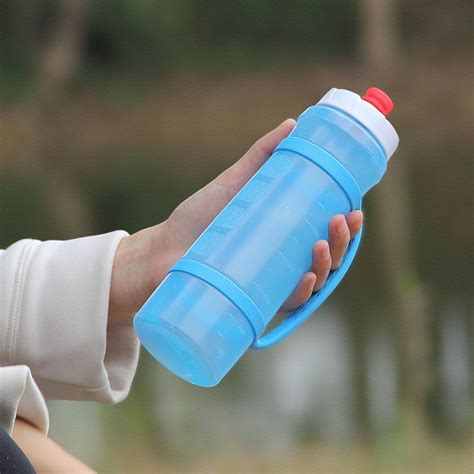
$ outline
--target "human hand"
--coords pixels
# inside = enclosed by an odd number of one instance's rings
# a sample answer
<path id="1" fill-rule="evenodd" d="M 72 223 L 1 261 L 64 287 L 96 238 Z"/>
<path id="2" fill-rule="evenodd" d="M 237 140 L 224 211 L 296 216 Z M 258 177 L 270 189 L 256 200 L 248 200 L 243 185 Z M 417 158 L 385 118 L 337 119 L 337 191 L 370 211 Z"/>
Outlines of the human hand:
<path id="1" fill-rule="evenodd" d="M 114 262 L 109 309 L 109 318 L 121 324 L 130 324 L 134 314 L 163 279 L 174 262 L 181 257 L 214 218 L 263 164 L 269 157 L 278 143 L 290 133 L 295 124 L 294 119 L 288 119 L 257 141 L 244 156 L 207 185 L 182 202 L 163 223 L 143 230 L 123 239 L 118 248 Z M 329 224 L 329 241 L 321 240 L 315 243 L 313 250 L 313 264 L 311 270 L 305 273 L 297 286 L 281 308 L 285 311 L 294 309 L 304 303 L 312 294 L 323 286 L 331 269 L 336 269 L 341 263 L 350 240 L 361 228 L 363 216 L 361 211 L 353 211 L 346 216 L 336 215 Z"/>

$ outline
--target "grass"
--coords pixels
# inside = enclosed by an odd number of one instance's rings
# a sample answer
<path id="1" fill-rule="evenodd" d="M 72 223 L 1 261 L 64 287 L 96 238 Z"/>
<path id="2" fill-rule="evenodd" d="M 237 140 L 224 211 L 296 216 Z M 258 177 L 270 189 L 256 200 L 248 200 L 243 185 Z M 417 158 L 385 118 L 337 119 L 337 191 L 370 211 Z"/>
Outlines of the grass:
<path id="1" fill-rule="evenodd" d="M 344 449 L 329 445 L 309 444 L 298 449 L 271 455 L 240 449 L 231 449 L 214 453 L 191 460 L 183 461 L 178 459 L 174 462 L 156 462 L 150 453 L 144 453 L 132 448 L 130 452 L 118 454 L 111 465 L 103 465 L 99 472 L 185 473 L 193 474 L 208 473 L 230 474 L 251 473 L 265 474 L 290 473 L 382 474 L 471 474 L 474 468 L 472 452 L 473 440 L 469 438 L 457 446 L 451 446 L 435 440 L 421 446 L 406 446 L 402 448 L 392 445 L 379 445 L 373 449 L 361 446 Z"/>

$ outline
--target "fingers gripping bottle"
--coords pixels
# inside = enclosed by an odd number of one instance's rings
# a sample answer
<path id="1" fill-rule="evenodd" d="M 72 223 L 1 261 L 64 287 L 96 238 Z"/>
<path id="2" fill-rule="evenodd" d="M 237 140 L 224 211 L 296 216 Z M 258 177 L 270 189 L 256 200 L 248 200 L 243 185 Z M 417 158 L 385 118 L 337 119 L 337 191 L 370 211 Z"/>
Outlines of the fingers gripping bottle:
<path id="1" fill-rule="evenodd" d="M 311 265 L 313 243 L 328 238 L 328 223 L 333 216 L 361 208 L 361 197 L 381 179 L 386 170 L 388 160 L 398 146 L 398 134 L 385 117 L 393 107 L 391 99 L 379 89 L 371 88 L 362 98 L 357 94 L 343 89 L 332 89 L 314 106 L 310 106 L 299 118 L 292 133 L 280 143 L 267 161 L 220 213 L 169 272 L 135 317 L 134 328 L 142 343 L 153 356 L 173 373 L 194 384 L 207 387 L 216 385 L 244 353 L 251 347 L 259 349 L 271 346 L 285 337 L 313 313 L 329 295 L 341 280 L 352 262 L 360 242 L 361 232 L 352 241 L 341 266 L 330 275 L 324 287 L 268 334 L 262 337 L 265 328 Z"/>

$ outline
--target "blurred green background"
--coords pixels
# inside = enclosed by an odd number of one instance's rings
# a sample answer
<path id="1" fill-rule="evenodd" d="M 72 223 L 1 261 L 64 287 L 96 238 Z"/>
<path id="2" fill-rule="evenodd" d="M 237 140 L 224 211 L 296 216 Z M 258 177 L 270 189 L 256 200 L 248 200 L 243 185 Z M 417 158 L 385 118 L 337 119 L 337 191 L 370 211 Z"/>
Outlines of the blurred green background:
<path id="1" fill-rule="evenodd" d="M 344 283 L 317 314 L 285 342 L 264 352 L 249 352 L 217 388 L 203 390 L 175 378 L 143 352 L 138 373 L 128 400 L 115 407 L 90 403 L 51 402 L 51 436 L 100 472 L 384 472 L 472 472 L 474 375 L 472 271 L 473 121 L 473 3 L 469 0 L 320 0 L 306 1 L 104 0 L 0 0 L 0 245 L 4 248 L 19 238 L 60 239 L 121 229 L 133 232 L 164 220 L 178 203 L 235 161 L 257 138 L 288 116 L 295 117 L 333 86 L 361 92 L 377 84 L 391 94 L 396 106 L 390 118 L 402 139 L 383 183 L 366 197 L 366 232 L 360 256 Z"/>

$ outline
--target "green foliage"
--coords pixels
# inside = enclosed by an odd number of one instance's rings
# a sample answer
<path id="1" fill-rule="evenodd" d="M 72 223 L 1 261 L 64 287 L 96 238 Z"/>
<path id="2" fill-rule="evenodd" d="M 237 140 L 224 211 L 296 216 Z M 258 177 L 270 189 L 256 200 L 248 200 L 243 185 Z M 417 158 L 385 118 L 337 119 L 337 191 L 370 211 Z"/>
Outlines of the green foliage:
<path id="1" fill-rule="evenodd" d="M 212 68 L 219 64 L 223 67 L 233 69 L 257 65 L 269 59 L 284 56 L 311 54 L 327 56 L 335 54 L 346 55 L 353 51 L 355 42 L 355 25 L 353 19 L 356 14 L 356 3 L 349 0 L 299 0 L 291 3 L 291 8 L 285 1 L 255 0 L 226 1 L 164 0 L 159 2 L 144 0 L 105 0 L 100 2 L 91 2 L 88 27 L 85 36 L 85 69 L 111 72 L 115 70 L 129 75 L 162 73 L 178 67 Z M 0 63 L 9 71 L 20 73 L 31 72 L 32 59 L 43 41 L 47 40 L 55 18 L 51 6 L 54 2 L 37 0 L 33 2 L 3 0 L 0 4 Z M 24 27 L 15 28 L 19 23 Z"/>
<path id="2" fill-rule="evenodd" d="M 87 64 L 100 68 L 105 65 L 121 71 L 126 63 L 126 72 L 162 71 L 181 66 L 208 67 L 220 62 L 227 67 L 243 67 L 260 63 L 263 57 L 294 54 L 313 53 L 328 55 L 337 52 L 350 52 L 354 43 L 354 25 L 352 19 L 356 3 L 344 0 L 295 1 L 289 9 L 287 2 L 263 0 L 255 1 L 242 0 L 234 2 L 200 1 L 187 0 L 151 2 L 145 0 L 131 1 L 121 0 L 94 3 L 91 14 L 92 20 L 87 43 Z"/>

